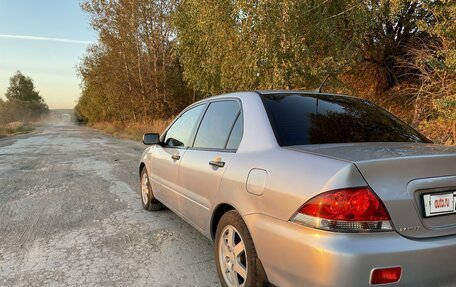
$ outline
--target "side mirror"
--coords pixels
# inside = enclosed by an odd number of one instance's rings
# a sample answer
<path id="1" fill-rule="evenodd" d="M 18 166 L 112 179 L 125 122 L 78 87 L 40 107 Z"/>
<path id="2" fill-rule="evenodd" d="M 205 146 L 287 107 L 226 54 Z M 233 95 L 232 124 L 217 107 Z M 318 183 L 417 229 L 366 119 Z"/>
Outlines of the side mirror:
<path id="1" fill-rule="evenodd" d="M 152 145 L 159 144 L 160 142 L 160 138 L 158 133 L 147 133 L 143 135 L 143 144 L 148 145 Z"/>

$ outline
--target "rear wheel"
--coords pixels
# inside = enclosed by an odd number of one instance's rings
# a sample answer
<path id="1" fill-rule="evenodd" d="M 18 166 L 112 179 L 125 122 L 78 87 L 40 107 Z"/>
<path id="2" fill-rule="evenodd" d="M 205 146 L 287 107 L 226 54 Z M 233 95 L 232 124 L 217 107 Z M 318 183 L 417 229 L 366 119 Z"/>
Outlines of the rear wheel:
<path id="1" fill-rule="evenodd" d="M 141 190 L 141 200 L 143 208 L 149 211 L 157 211 L 163 208 L 163 205 L 154 197 L 152 189 L 150 183 L 146 168 L 143 168 L 141 172 L 140 188 Z"/>
<path id="2" fill-rule="evenodd" d="M 223 215 L 217 227 L 215 239 L 215 256 L 218 275 L 222 286 L 227 287 L 240 287 L 265 286 L 267 282 L 265 274 L 256 253 L 252 238 L 241 216 L 236 211 L 232 210 Z"/>

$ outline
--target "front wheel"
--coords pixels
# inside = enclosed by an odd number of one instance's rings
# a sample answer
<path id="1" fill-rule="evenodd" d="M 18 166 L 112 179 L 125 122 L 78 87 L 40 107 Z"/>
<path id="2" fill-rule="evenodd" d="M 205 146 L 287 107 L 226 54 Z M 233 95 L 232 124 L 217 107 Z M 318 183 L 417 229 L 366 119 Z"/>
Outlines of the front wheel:
<path id="1" fill-rule="evenodd" d="M 223 215 L 217 227 L 215 239 L 215 256 L 218 275 L 222 286 L 227 287 L 240 287 L 265 286 L 267 282 L 263 269 L 259 260 L 250 234 L 241 216 L 236 211 L 232 210 Z"/>
<path id="2" fill-rule="evenodd" d="M 150 183 L 146 168 L 143 168 L 141 172 L 141 181 L 140 185 L 141 193 L 141 200 L 143 208 L 149 211 L 157 211 L 163 208 L 163 205 L 154 197 L 152 189 Z"/>

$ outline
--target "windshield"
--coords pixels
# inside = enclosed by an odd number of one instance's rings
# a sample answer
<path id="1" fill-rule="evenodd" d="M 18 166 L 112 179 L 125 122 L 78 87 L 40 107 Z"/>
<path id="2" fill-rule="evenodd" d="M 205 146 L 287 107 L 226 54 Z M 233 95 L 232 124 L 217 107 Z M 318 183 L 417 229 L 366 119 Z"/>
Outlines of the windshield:
<path id="1" fill-rule="evenodd" d="M 319 94 L 265 94 L 262 98 L 277 140 L 281 146 L 334 143 L 363 142 L 424 142 L 429 143 L 430 141 L 412 128 L 381 108 L 367 101 L 353 97 Z"/>

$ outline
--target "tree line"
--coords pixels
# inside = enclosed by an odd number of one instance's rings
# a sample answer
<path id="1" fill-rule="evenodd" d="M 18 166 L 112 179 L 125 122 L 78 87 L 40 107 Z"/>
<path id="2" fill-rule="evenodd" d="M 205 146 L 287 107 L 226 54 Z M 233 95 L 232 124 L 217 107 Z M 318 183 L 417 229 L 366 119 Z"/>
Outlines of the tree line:
<path id="1" fill-rule="evenodd" d="M 32 79 L 24 75 L 18 70 L 10 79 L 10 84 L 5 94 L 6 101 L 0 100 L 0 127 L 12 122 L 21 121 L 23 122 L 39 120 L 43 115 L 48 113 L 49 111 L 48 107 L 44 100 L 36 90 Z"/>
<path id="2" fill-rule="evenodd" d="M 314 90 L 328 74 L 329 80 L 325 90 L 352 94 L 374 101 L 392 111 L 440 142 L 456 143 L 456 20 L 456 1 L 442 0 L 253 0 L 85 0 L 80 6 L 90 17 L 90 24 L 99 34 L 99 42 L 89 47 L 78 68 L 82 83 L 82 94 L 76 107 L 77 114 L 89 122 L 114 121 L 138 122 L 169 118 L 191 102 L 212 95 L 230 91 L 264 89 L 299 89 Z"/>

